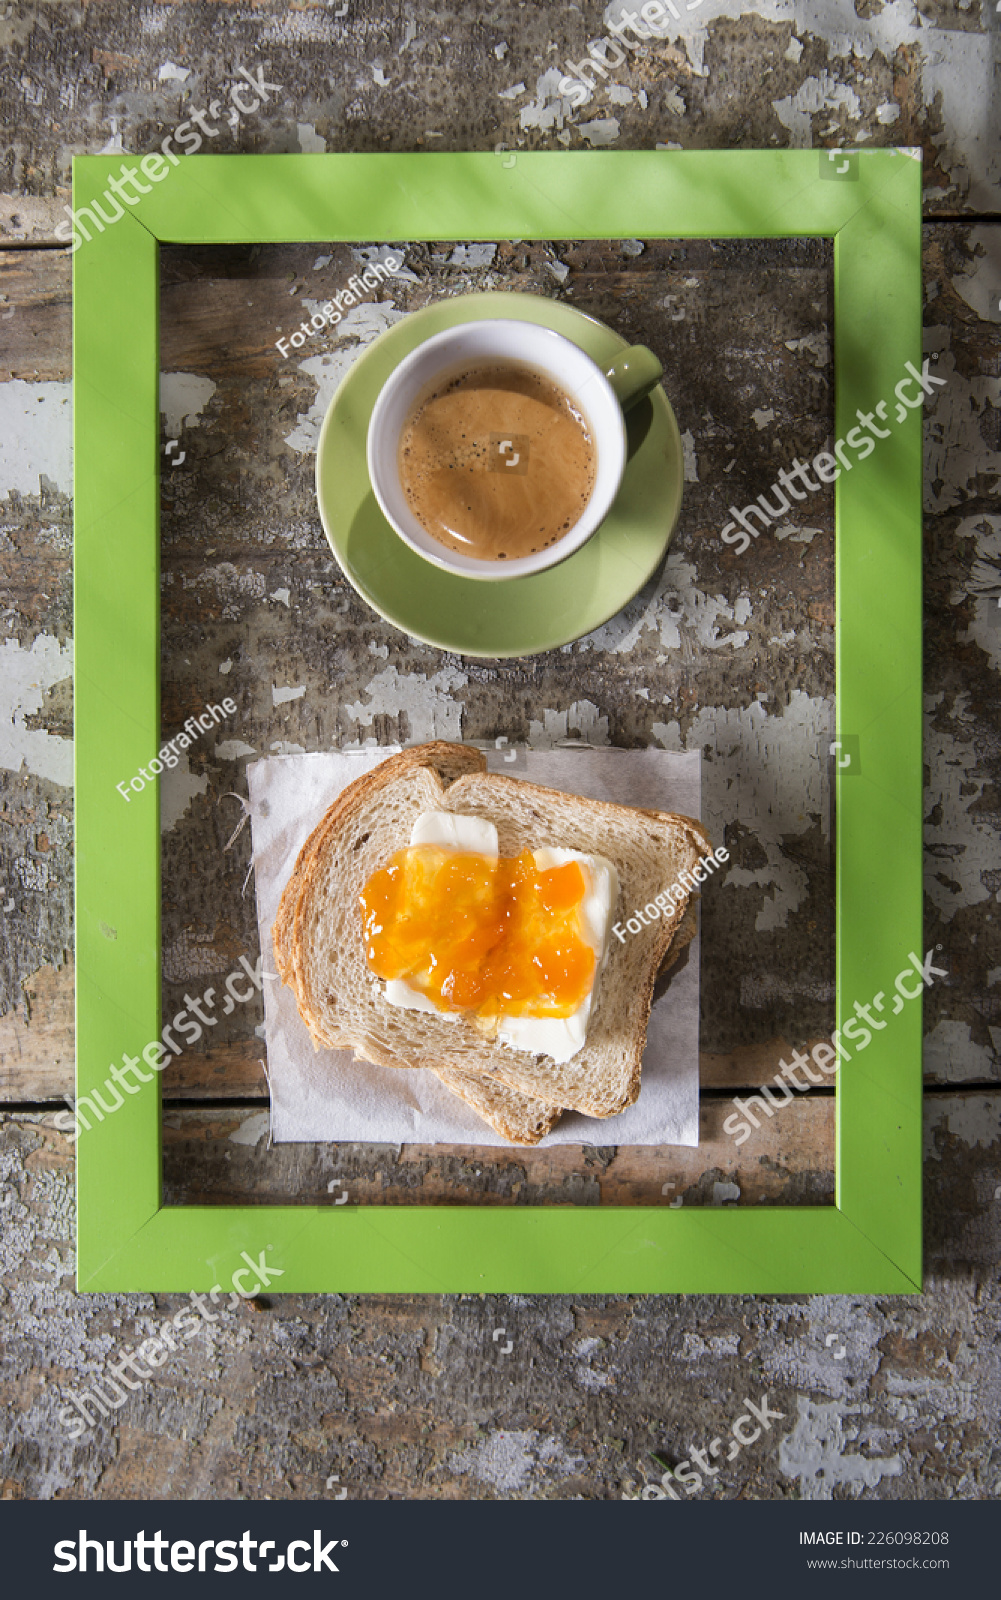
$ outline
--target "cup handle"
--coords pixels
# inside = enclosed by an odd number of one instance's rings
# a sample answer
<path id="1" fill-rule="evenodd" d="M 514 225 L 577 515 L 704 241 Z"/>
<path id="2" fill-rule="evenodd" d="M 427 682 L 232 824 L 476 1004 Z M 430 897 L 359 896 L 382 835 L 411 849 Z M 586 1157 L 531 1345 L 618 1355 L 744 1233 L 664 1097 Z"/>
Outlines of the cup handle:
<path id="1" fill-rule="evenodd" d="M 611 384 L 623 411 L 627 411 L 651 392 L 663 375 L 663 367 L 656 355 L 644 345 L 633 345 L 625 350 L 609 365 L 604 368 L 605 376 Z"/>

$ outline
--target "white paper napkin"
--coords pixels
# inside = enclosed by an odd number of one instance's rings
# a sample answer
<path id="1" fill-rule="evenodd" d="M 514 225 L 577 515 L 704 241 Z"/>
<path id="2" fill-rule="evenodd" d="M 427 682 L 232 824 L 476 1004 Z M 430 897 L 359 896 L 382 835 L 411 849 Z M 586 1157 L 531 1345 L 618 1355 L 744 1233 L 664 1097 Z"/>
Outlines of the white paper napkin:
<path id="1" fill-rule="evenodd" d="M 264 984 L 266 1036 L 272 1100 L 272 1135 L 275 1142 L 368 1142 L 511 1146 L 428 1071 L 383 1068 L 355 1060 L 351 1052 L 315 1050 L 290 989 L 273 980 Z M 638 1103 L 614 1118 L 595 1119 L 567 1111 L 542 1144 L 698 1145 L 699 938 L 696 934 L 683 964 L 651 1011 Z M 275 971 L 271 933 L 281 894 L 302 845 L 340 789 L 394 752 L 384 748 L 274 757 L 250 764 L 248 774 L 260 939 L 265 973 Z M 489 766 L 549 787 L 597 799 L 700 816 L 701 754 L 603 748 L 523 750 L 486 751 Z"/>

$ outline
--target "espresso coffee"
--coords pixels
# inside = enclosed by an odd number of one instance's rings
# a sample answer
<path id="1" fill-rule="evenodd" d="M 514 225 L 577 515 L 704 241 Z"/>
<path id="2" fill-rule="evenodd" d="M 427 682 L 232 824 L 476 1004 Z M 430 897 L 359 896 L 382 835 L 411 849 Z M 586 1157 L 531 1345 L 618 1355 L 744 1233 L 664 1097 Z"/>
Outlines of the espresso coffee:
<path id="1" fill-rule="evenodd" d="M 596 448 L 584 413 L 552 379 L 522 363 L 493 359 L 442 375 L 416 402 L 401 432 L 398 459 L 399 477 L 408 505 L 428 535 L 450 550 L 490 561 L 528 557 L 556 543 L 573 527 L 585 510 L 595 483 Z"/>

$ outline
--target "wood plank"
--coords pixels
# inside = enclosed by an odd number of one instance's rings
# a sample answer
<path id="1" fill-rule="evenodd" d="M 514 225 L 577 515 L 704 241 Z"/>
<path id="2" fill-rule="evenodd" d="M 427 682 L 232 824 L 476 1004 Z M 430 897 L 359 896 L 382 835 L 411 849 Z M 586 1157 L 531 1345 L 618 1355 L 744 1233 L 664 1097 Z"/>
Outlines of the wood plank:
<path id="1" fill-rule="evenodd" d="M 252 1106 L 234 1110 L 169 1109 L 165 1114 L 163 1147 L 165 1204 L 295 1203 L 332 1205 L 346 1193 L 357 1204 L 645 1204 L 833 1204 L 834 1097 L 813 1091 L 787 1103 L 739 1146 L 722 1129 L 731 1101 L 702 1097 L 699 1148 L 562 1146 L 539 1149 L 455 1146 L 348 1144 L 287 1144 L 268 1148 L 267 1116 Z"/>
<path id="2" fill-rule="evenodd" d="M 25 980 L 23 1004 L 0 1019 L 0 1105 L 54 1101 L 74 1092 L 73 963 L 69 959 L 59 970 L 46 965 Z M 252 1031 L 263 1018 L 254 1011 L 240 1017 L 249 1031 L 210 1050 L 190 1049 L 166 1068 L 163 1078 L 163 1096 L 170 1100 L 266 1100 L 265 1045 Z M 790 1059 L 794 1045 L 780 1037 L 762 1044 L 740 1047 L 722 1055 L 702 1051 L 700 1059 L 702 1093 L 724 1091 L 734 1095 L 750 1092 L 777 1077 L 780 1061 Z M 955 1085 L 948 1061 L 936 1054 L 924 1074 L 926 1084 Z M 798 1047 L 808 1051 L 820 1036 L 801 1041 Z M 990 1078 L 968 1080 L 968 1087 L 990 1082 Z"/>
<path id="3" fill-rule="evenodd" d="M 42 967 L 24 982 L 24 1003 L 0 1019 L 0 1105 L 55 1101 L 74 1093 L 74 965 L 70 958 L 60 968 Z M 267 1100 L 266 1046 L 254 1031 L 264 1016 L 254 1007 L 238 1015 L 247 1032 L 206 1051 L 194 1047 L 170 1063 L 163 1073 L 163 1096 L 169 1101 Z M 721 1053 L 700 1052 L 700 1081 L 703 1094 L 746 1094 L 777 1077 L 782 1059 L 790 1060 L 794 1047 L 809 1051 L 822 1037 L 816 1034 L 796 1046 L 782 1037 Z M 947 1065 L 936 1056 L 924 1073 L 925 1085 L 955 1086 Z M 967 1087 L 991 1083 L 988 1078 L 969 1080 Z"/>

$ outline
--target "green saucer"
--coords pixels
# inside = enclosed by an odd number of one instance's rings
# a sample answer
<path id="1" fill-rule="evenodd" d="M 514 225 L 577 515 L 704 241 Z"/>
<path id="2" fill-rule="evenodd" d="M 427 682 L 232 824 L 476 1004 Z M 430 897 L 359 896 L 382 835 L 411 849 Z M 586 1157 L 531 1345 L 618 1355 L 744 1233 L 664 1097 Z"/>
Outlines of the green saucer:
<path id="1" fill-rule="evenodd" d="M 318 439 L 316 477 L 320 515 L 330 547 L 353 588 L 385 619 L 415 639 L 461 655 L 491 658 L 526 656 L 553 649 L 586 635 L 618 613 L 658 569 L 676 525 L 683 489 L 683 449 L 675 415 L 661 387 L 627 413 L 629 457 L 619 494 L 606 520 L 586 545 L 556 567 L 522 578 L 487 582 L 450 575 L 414 553 L 386 522 L 372 492 L 366 465 L 366 439 L 371 412 L 382 386 L 399 362 L 424 339 L 461 323 L 486 317 L 513 317 L 542 324 L 572 340 L 603 368 L 629 343 L 604 324 L 564 304 L 533 295 L 497 292 L 468 294 L 421 309 L 381 334 L 350 369 L 333 396 Z"/>

